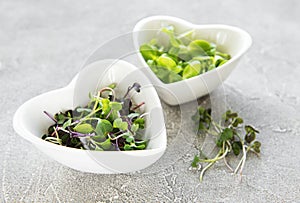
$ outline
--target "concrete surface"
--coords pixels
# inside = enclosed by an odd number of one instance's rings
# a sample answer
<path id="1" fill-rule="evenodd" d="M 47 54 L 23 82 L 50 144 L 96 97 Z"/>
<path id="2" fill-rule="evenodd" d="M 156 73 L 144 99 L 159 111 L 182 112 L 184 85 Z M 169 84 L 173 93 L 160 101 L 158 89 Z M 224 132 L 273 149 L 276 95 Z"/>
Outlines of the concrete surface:
<path id="1" fill-rule="evenodd" d="M 0 201 L 5 202 L 300 202 L 300 196 L 300 110 L 300 57 L 298 48 L 300 44 L 300 13 L 300 2 L 295 0 L 285 1 L 276 0 L 262 1 L 255 0 L 237 1 L 231 0 L 203 1 L 162 1 L 158 0 L 148 1 L 70 1 L 0 0 L 0 7 L 0 125 Z M 188 170 L 193 156 L 197 152 L 194 139 L 187 139 L 183 130 L 179 131 L 184 108 L 165 106 L 168 134 L 168 148 L 162 159 L 148 169 L 133 174 L 115 175 L 98 175 L 81 173 L 60 165 L 47 157 L 14 132 L 12 126 L 12 117 L 17 107 L 30 98 L 44 92 L 66 85 L 80 69 L 80 65 L 86 60 L 87 56 L 101 44 L 114 37 L 131 31 L 137 21 L 142 18 L 154 14 L 174 15 L 196 23 L 220 23 L 238 26 L 246 30 L 252 35 L 254 43 L 251 49 L 228 80 L 208 97 L 200 99 L 205 103 L 220 106 L 225 104 L 241 114 L 247 122 L 256 126 L 262 133 L 257 137 L 262 143 L 262 151 L 260 159 L 251 154 L 246 164 L 242 181 L 239 176 L 231 175 L 221 162 L 206 173 L 203 183 L 198 182 L 199 173 Z M 215 110 L 216 115 L 222 113 Z"/>

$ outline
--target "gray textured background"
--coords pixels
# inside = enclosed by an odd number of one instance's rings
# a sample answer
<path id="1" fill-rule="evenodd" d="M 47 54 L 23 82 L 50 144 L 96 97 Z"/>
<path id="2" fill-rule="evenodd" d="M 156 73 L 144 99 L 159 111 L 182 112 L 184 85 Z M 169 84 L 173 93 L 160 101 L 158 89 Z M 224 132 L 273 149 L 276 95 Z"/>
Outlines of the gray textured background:
<path id="1" fill-rule="evenodd" d="M 72 202 L 110 202 L 159 202 L 294 202 L 300 202 L 300 147 L 300 94 L 299 87 L 300 68 L 299 41 L 300 32 L 299 19 L 300 1 L 293 0 L 287 1 L 261 1 L 257 0 L 237 1 L 230 0 L 204 1 L 177 1 L 169 0 L 137 1 L 70 1 L 0 0 L 0 113 L 0 201 L 5 202 Z M 137 21 L 144 17 L 155 14 L 161 14 L 177 16 L 195 23 L 220 23 L 238 26 L 248 31 L 253 37 L 253 46 L 227 81 L 209 97 L 203 99 L 206 103 L 211 102 L 217 105 L 224 103 L 225 99 L 227 105 L 241 114 L 247 122 L 253 124 L 262 131 L 258 138 L 262 143 L 261 159 L 251 154 L 246 162 L 242 183 L 236 175 L 231 175 L 221 162 L 206 173 L 204 182 L 200 184 L 198 179 L 199 173 L 188 170 L 190 162 L 197 151 L 192 143 L 184 143 L 181 139 L 184 133 L 177 134 L 180 121 L 180 108 L 165 106 L 168 134 L 168 148 L 162 159 L 148 169 L 133 174 L 119 175 L 101 175 L 85 174 L 65 167 L 51 160 L 17 135 L 12 129 L 12 117 L 17 107 L 30 98 L 46 91 L 65 86 L 80 69 L 80 66 L 91 52 L 104 42 L 115 36 L 131 31 Z M 183 143 L 187 145 L 183 148 L 178 147 Z"/>

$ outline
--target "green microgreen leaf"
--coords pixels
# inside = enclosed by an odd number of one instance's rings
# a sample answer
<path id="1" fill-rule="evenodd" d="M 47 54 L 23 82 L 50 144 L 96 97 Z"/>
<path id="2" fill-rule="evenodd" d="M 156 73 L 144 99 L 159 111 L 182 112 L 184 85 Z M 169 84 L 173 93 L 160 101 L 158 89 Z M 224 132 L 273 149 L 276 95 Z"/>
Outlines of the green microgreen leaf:
<path id="1" fill-rule="evenodd" d="M 116 111 L 120 111 L 122 108 L 122 104 L 118 102 L 110 102 L 109 104 L 110 108 Z"/>
<path id="2" fill-rule="evenodd" d="M 238 141 L 234 141 L 236 142 L 233 142 L 232 146 L 233 152 L 235 155 L 239 155 L 242 148 L 242 143 Z"/>
<path id="3" fill-rule="evenodd" d="M 195 40 L 191 42 L 188 46 L 190 53 L 194 56 L 201 55 L 205 56 L 207 55 L 207 51 L 211 50 L 212 48 L 210 43 L 205 40 Z"/>
<path id="4" fill-rule="evenodd" d="M 136 132 L 139 128 L 139 124 L 133 123 L 131 127 L 131 131 L 134 132 Z"/>
<path id="5" fill-rule="evenodd" d="M 110 104 L 110 100 L 106 98 L 105 98 L 101 100 L 102 112 L 102 114 L 107 115 L 110 111 L 111 109 Z"/>
<path id="6" fill-rule="evenodd" d="M 178 74 L 166 68 L 162 67 L 156 66 L 156 75 L 159 79 L 165 83 L 171 83 L 181 81 L 183 78 Z"/>
<path id="7" fill-rule="evenodd" d="M 231 58 L 231 56 L 229 54 L 217 51 L 216 50 L 216 55 L 220 56 L 225 59 L 228 60 L 232 59 Z"/>
<path id="8" fill-rule="evenodd" d="M 134 137 L 132 135 L 128 135 L 126 138 L 126 142 L 130 143 L 134 141 Z"/>
<path id="9" fill-rule="evenodd" d="M 115 89 L 117 85 L 117 83 L 111 83 L 108 87 L 112 89 Z"/>
<path id="10" fill-rule="evenodd" d="M 252 146 L 252 147 L 256 153 L 260 153 L 260 151 L 261 143 L 259 141 L 255 141 Z"/>
<path id="11" fill-rule="evenodd" d="M 166 54 L 161 55 L 158 59 L 157 57 L 156 63 L 157 61 L 157 65 L 164 67 L 170 70 L 172 70 L 172 68 L 176 67 L 176 62 L 170 57 Z"/>
<path id="12" fill-rule="evenodd" d="M 108 150 L 112 147 L 111 140 L 110 139 L 106 139 L 104 142 L 98 143 L 97 144 L 104 150 Z"/>
<path id="13" fill-rule="evenodd" d="M 157 57 L 158 59 L 159 53 L 158 49 L 154 46 L 152 44 L 152 46 L 148 44 L 144 44 L 140 47 L 140 51 L 143 57 L 147 60 L 156 60 Z"/>
<path id="14" fill-rule="evenodd" d="M 226 63 L 228 60 L 221 59 L 217 59 L 215 63 L 215 66 L 218 67 Z"/>
<path id="15" fill-rule="evenodd" d="M 183 72 L 183 79 L 185 79 L 190 78 L 196 76 L 200 73 L 202 66 L 201 68 L 201 63 L 199 61 L 195 60 L 190 62 L 189 63 L 184 69 Z"/>
<path id="16" fill-rule="evenodd" d="M 112 132 L 113 128 L 113 127 L 110 121 L 104 119 L 100 119 L 102 120 L 99 120 L 95 129 L 96 134 L 99 135 L 105 136 L 110 132 Z"/>
<path id="17" fill-rule="evenodd" d="M 102 142 L 106 140 L 106 136 L 102 134 L 100 135 L 96 135 L 91 137 L 91 139 L 97 142 Z"/>
<path id="18" fill-rule="evenodd" d="M 208 130 L 210 128 L 211 124 L 211 109 L 206 109 L 202 107 L 200 107 L 199 106 L 198 111 L 195 115 L 194 114 L 192 118 L 195 122 L 199 122 L 198 126 L 198 130 L 201 132 L 202 131 Z"/>
<path id="19" fill-rule="evenodd" d="M 71 126 L 72 120 L 71 118 L 69 119 L 64 123 L 63 124 L 62 128 L 65 129 L 70 126 Z"/>
<path id="20" fill-rule="evenodd" d="M 244 127 L 246 132 L 245 138 L 246 142 L 250 143 L 253 142 L 256 138 L 256 134 L 260 132 L 253 127 L 249 125 L 247 125 Z"/>
<path id="21" fill-rule="evenodd" d="M 253 132 L 251 132 L 247 134 L 246 133 L 245 138 L 246 142 L 250 143 L 256 139 L 256 134 Z"/>
<path id="22" fill-rule="evenodd" d="M 183 43 L 175 36 L 174 31 L 174 27 L 172 26 L 167 26 L 162 28 L 162 32 L 166 33 L 169 36 L 171 45 L 174 47 L 181 47 L 179 46 Z"/>
<path id="23" fill-rule="evenodd" d="M 138 118 L 136 119 L 135 119 L 133 123 L 137 125 L 139 125 L 137 126 L 141 129 L 144 129 L 145 127 L 145 119 L 143 118 Z"/>
<path id="24" fill-rule="evenodd" d="M 199 166 L 198 165 L 200 161 L 200 160 L 199 156 L 195 155 L 193 160 L 191 164 L 191 166 L 195 168 Z"/>
<path id="25" fill-rule="evenodd" d="M 225 142 L 233 138 L 233 130 L 229 128 L 225 128 L 221 133 L 219 139 L 217 141 L 217 145 L 218 147 L 222 147 L 224 142 Z"/>
<path id="26" fill-rule="evenodd" d="M 258 133 L 260 132 L 253 127 L 249 125 L 246 125 L 245 127 L 245 131 L 248 133 L 255 132 L 253 133 Z"/>
<path id="27" fill-rule="evenodd" d="M 57 124 L 63 124 L 66 119 L 66 117 L 61 113 L 57 113 L 59 114 L 55 114 L 54 117 L 57 122 Z"/>
<path id="28" fill-rule="evenodd" d="M 132 146 L 128 144 L 126 144 L 125 143 L 124 148 L 125 151 L 132 150 Z"/>
<path id="29" fill-rule="evenodd" d="M 113 125 L 114 128 L 119 128 L 120 130 L 124 130 L 123 131 L 128 129 L 128 123 L 127 122 L 123 122 L 121 118 L 116 118 L 118 119 L 114 120 Z"/>
<path id="30" fill-rule="evenodd" d="M 169 70 L 174 72 L 175 73 L 180 73 L 182 71 L 182 67 L 177 65 L 176 62 L 173 57 L 167 54 L 163 54 L 156 60 L 157 66 L 163 67 Z"/>
<path id="31" fill-rule="evenodd" d="M 146 145 L 144 144 L 139 144 L 141 145 L 137 145 L 136 144 L 135 149 L 142 150 L 146 148 Z"/>
<path id="32" fill-rule="evenodd" d="M 239 125 L 243 123 L 243 119 L 239 117 L 238 117 L 233 121 L 232 125 L 233 127 L 237 127 Z"/>
<path id="33" fill-rule="evenodd" d="M 225 114 L 223 114 L 223 117 L 226 123 L 228 121 L 231 119 L 238 117 L 238 114 L 234 112 L 231 112 L 231 110 L 227 110 Z"/>
<path id="34" fill-rule="evenodd" d="M 83 124 L 76 125 L 74 128 L 75 131 L 81 133 L 86 134 L 90 133 L 94 131 L 94 129 L 91 125 L 87 123 L 83 123 Z"/>

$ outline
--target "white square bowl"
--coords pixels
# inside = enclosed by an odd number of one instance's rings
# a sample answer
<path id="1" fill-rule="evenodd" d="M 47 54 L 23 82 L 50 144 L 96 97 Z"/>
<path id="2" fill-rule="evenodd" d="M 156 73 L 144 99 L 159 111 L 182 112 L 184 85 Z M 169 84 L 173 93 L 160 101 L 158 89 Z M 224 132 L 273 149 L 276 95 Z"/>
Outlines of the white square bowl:
<path id="1" fill-rule="evenodd" d="M 224 25 L 219 25 L 215 24 L 211 25 L 197 25 L 175 17 L 167 16 L 154 16 L 141 19 L 134 28 L 133 33 L 133 37 L 135 48 L 137 51 L 142 44 L 150 42 L 151 39 L 161 37 L 161 40 L 169 40 L 160 33 L 161 28 L 172 24 L 175 28 L 176 33 L 183 33 L 190 30 L 195 30 L 195 35 L 194 39 L 203 39 L 216 44 L 218 50 L 227 53 L 231 55 L 231 59 L 221 66 L 212 70 L 194 77 L 173 83 L 168 84 L 164 83 L 155 75 L 147 64 L 140 52 L 138 53 L 139 63 L 140 61 L 139 67 L 143 68 L 146 75 L 150 79 L 157 90 L 161 99 L 170 105 L 176 105 L 195 100 L 199 97 L 203 96 L 209 93 L 219 86 L 231 73 L 238 63 L 241 57 L 248 50 L 252 43 L 251 37 L 248 33 L 241 29 L 236 27 Z"/>
<path id="2" fill-rule="evenodd" d="M 166 132 L 163 113 L 159 98 L 155 89 L 147 78 L 138 68 L 127 62 L 120 60 L 102 60 L 90 64 L 77 74 L 68 86 L 42 94 L 29 100 L 19 107 L 14 116 L 13 121 L 13 125 L 16 132 L 50 157 L 62 164 L 74 169 L 85 172 L 98 173 L 123 173 L 135 171 L 143 169 L 151 165 L 161 157 L 166 148 Z M 149 114 L 146 118 L 146 126 L 145 137 L 150 139 L 147 149 L 143 150 L 129 151 L 93 151 L 71 148 L 54 144 L 41 139 L 41 136 L 45 133 L 52 122 L 42 111 L 46 111 L 54 115 L 56 112 L 71 109 L 80 104 L 85 106 L 89 99 L 87 94 L 114 82 L 118 84 L 115 90 L 117 95 L 123 96 L 127 90 L 128 86 L 136 82 L 140 83 L 142 87 L 140 93 L 133 94 L 133 100 L 136 102 L 144 101 L 145 103 L 143 110 Z"/>

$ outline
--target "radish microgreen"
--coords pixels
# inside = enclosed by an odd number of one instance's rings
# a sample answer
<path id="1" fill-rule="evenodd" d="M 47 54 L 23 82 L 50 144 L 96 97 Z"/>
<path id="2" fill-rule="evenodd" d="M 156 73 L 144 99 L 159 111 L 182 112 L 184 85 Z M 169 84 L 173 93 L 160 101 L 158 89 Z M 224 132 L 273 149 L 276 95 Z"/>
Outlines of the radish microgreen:
<path id="1" fill-rule="evenodd" d="M 144 114 L 141 114 L 140 109 L 145 103 L 135 104 L 132 100 L 130 92 L 132 91 L 139 92 L 141 87 L 138 83 L 135 83 L 129 87 L 123 98 L 117 100 L 114 89 L 118 85 L 114 83 L 99 90 L 96 95 L 89 94 L 90 102 L 84 107 L 78 107 L 73 110 L 69 110 L 57 113 L 52 117 L 47 111 L 43 112 L 55 123 L 49 127 L 47 134 L 43 135 L 41 138 L 52 143 L 68 147 L 91 150 L 103 151 L 112 150 L 142 150 L 146 148 L 148 141 L 143 139 L 142 133 L 145 126 L 145 121 Z"/>

